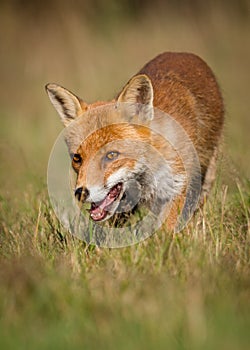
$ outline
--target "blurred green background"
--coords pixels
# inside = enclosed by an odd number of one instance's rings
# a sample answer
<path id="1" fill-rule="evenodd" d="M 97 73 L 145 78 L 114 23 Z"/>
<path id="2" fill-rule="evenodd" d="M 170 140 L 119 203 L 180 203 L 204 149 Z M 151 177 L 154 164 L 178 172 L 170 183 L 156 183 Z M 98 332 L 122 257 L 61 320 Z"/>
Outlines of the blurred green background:
<path id="1" fill-rule="evenodd" d="M 221 86 L 225 101 L 226 111 L 224 167 L 230 166 L 226 173 L 232 173 L 232 177 L 250 177 L 250 154 L 249 131 L 250 127 L 249 106 L 249 67 L 250 57 L 249 34 L 249 0 L 231 1 L 193 1 L 189 0 L 169 1 L 131 1 L 98 0 L 48 1 L 2 0 L 0 4 L 0 70 L 1 74 L 0 95 L 0 191 L 3 196 L 18 197 L 28 187 L 46 183 L 46 171 L 49 154 L 55 140 L 62 126 L 45 93 L 44 85 L 49 82 L 56 82 L 70 89 L 88 102 L 112 98 L 127 81 L 134 74 L 149 60 L 163 51 L 187 51 L 200 55 L 213 69 Z"/>

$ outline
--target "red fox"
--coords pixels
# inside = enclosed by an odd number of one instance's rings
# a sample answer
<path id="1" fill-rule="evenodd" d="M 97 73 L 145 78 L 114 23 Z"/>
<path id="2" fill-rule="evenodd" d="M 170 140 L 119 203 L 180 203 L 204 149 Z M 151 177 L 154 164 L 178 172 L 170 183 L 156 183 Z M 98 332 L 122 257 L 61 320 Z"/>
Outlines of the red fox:
<path id="1" fill-rule="evenodd" d="M 97 222 L 115 219 L 122 222 L 124 217 L 132 216 L 142 207 L 148 208 L 156 215 L 163 215 L 162 219 L 169 229 L 176 229 L 181 213 L 192 205 L 192 201 L 201 194 L 199 202 L 209 191 L 215 176 L 216 156 L 223 128 L 224 116 L 223 102 L 219 87 L 212 71 L 202 59 L 192 53 L 175 53 L 167 52 L 159 55 L 144 66 L 136 75 L 132 77 L 115 99 L 108 102 L 99 102 L 88 104 L 66 89 L 56 84 L 46 84 L 46 90 L 51 101 L 68 130 L 66 140 L 72 160 L 72 166 L 77 174 L 75 197 L 80 203 L 87 202 L 90 206 L 89 212 L 92 219 Z M 171 120 L 166 122 L 165 115 L 171 116 Z M 183 214 L 181 218 L 187 220 L 188 214 Z"/>

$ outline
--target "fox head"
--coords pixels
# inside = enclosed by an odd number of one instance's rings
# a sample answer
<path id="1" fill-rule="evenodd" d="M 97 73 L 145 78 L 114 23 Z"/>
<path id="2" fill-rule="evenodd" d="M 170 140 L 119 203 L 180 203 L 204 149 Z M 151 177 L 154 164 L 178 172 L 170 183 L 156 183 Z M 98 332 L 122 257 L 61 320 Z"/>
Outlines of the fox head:
<path id="1" fill-rule="evenodd" d="M 141 74 L 133 77 L 127 84 L 116 99 L 110 102 L 100 102 L 92 104 L 88 104 L 71 92 L 56 84 L 46 84 L 46 90 L 51 101 L 67 130 L 65 138 L 72 161 L 72 166 L 77 174 L 75 190 L 75 197 L 80 203 L 85 202 L 90 203 L 90 216 L 95 221 L 104 221 L 118 214 L 131 212 L 141 204 L 150 204 L 151 209 L 157 212 L 159 204 L 170 200 L 180 190 L 182 183 L 181 178 L 172 174 L 171 164 L 176 156 L 172 150 L 168 150 L 169 158 L 167 163 L 161 151 L 169 146 L 162 138 L 153 134 L 148 126 L 154 118 L 153 99 L 153 87 L 148 76 Z M 141 116 L 141 123 L 134 122 L 138 116 Z"/>

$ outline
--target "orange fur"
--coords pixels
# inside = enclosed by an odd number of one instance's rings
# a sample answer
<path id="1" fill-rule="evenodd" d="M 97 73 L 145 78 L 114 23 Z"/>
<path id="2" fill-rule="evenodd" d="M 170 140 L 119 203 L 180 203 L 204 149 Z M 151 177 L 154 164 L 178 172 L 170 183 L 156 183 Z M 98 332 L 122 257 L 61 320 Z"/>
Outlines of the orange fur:
<path id="1" fill-rule="evenodd" d="M 116 102 L 140 103 L 147 107 L 144 111 L 145 117 L 149 124 L 153 117 L 152 112 L 152 106 L 170 115 L 185 131 L 195 147 L 199 158 L 201 169 L 201 177 L 203 192 L 208 192 L 214 179 L 216 155 L 221 136 L 224 119 L 224 109 L 223 102 L 219 87 L 213 73 L 204 61 L 194 54 L 184 53 L 171 53 L 167 52 L 158 56 L 145 65 L 128 83 L 118 95 L 116 99 L 108 102 L 98 101 L 89 105 L 67 90 L 54 84 L 48 84 L 47 89 L 49 96 L 66 127 L 82 113 L 87 112 L 79 121 L 78 126 L 69 130 L 66 140 L 71 154 L 76 153 L 80 155 L 83 161 L 80 166 L 73 165 L 78 174 L 76 187 L 85 188 L 102 185 L 104 189 L 112 175 L 120 169 L 129 169 L 131 177 L 137 165 L 137 157 L 141 156 L 142 148 L 145 155 L 146 166 L 159 172 L 161 168 L 161 156 L 169 162 L 174 177 L 185 173 L 183 160 L 171 147 L 162 136 L 152 133 L 147 127 L 147 123 L 143 126 L 123 123 L 118 111 L 106 112 L 101 108 Z M 175 227 L 177 218 L 184 204 L 186 184 L 173 199 L 171 207 L 166 215 L 167 225 L 171 229 Z M 103 160 L 110 144 L 114 145 L 114 150 L 120 152 L 119 159 L 110 163 Z M 188 157 L 188 147 L 179 135 L 179 143 L 183 153 Z M 145 192 L 150 189 L 150 184 L 144 180 L 143 184 Z M 124 147 L 123 140 L 132 140 L 130 145 Z M 105 125 L 105 120 L 113 121 L 114 125 Z M 153 153 L 150 146 L 159 153 L 159 157 Z M 192 173 L 192 164 L 189 164 L 191 176 L 197 169 Z M 135 146 L 134 142 L 138 142 L 138 150 Z M 150 198 L 154 195 L 150 194 L 144 198 Z"/>

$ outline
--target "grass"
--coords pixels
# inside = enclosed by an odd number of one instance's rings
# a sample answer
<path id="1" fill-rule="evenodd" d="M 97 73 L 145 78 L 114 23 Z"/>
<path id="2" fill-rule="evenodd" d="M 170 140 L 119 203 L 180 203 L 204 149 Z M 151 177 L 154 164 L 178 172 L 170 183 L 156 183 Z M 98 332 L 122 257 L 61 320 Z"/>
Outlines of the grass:
<path id="1" fill-rule="evenodd" d="M 219 348 L 236 349 L 247 349 L 249 344 L 249 255 L 250 227 L 248 206 L 250 198 L 250 190 L 247 197 L 242 195 L 242 187 L 239 192 L 229 200 L 225 190 L 214 195 L 213 203 L 209 202 L 192 223 L 180 234 L 172 236 L 160 231 L 142 244 L 122 249 L 100 249 L 89 247 L 63 230 L 53 213 L 46 198 L 30 213 L 17 218 L 10 229 L 5 220 L 10 208 L 2 202 L 1 219 L 1 249 L 0 296 L 1 300 L 0 341 L 1 348 L 80 348 L 103 348 L 150 349 L 154 348 L 195 349 L 215 349 Z"/>
<path id="2" fill-rule="evenodd" d="M 2 79 L 0 90 L 1 107 L 0 115 L 0 349 L 91 349 L 99 347 L 105 349 L 248 349 L 250 340 L 250 283 L 249 252 L 250 242 L 249 123 L 248 78 L 250 53 L 248 45 L 249 21 L 216 10 L 204 13 L 202 18 L 191 15 L 179 18 L 166 13 L 159 15 L 152 13 L 139 19 L 114 21 L 109 16 L 109 23 L 96 19 L 98 25 L 89 24 L 84 17 L 75 12 L 64 12 L 62 7 L 53 19 L 48 16 L 34 17 L 17 13 L 11 8 L 3 7 L 0 15 L 4 33 L 0 32 Z M 123 249 L 99 249 L 85 244 L 68 233 L 57 220 L 49 202 L 46 185 L 46 173 L 48 157 L 55 139 L 61 128 L 43 90 L 45 83 L 53 80 L 82 95 L 88 101 L 112 96 L 142 64 L 163 50 L 193 51 L 205 58 L 213 68 L 222 86 L 227 110 L 223 156 L 219 167 L 217 183 L 210 198 L 191 223 L 179 235 L 171 235 L 161 230 L 143 243 Z"/>

